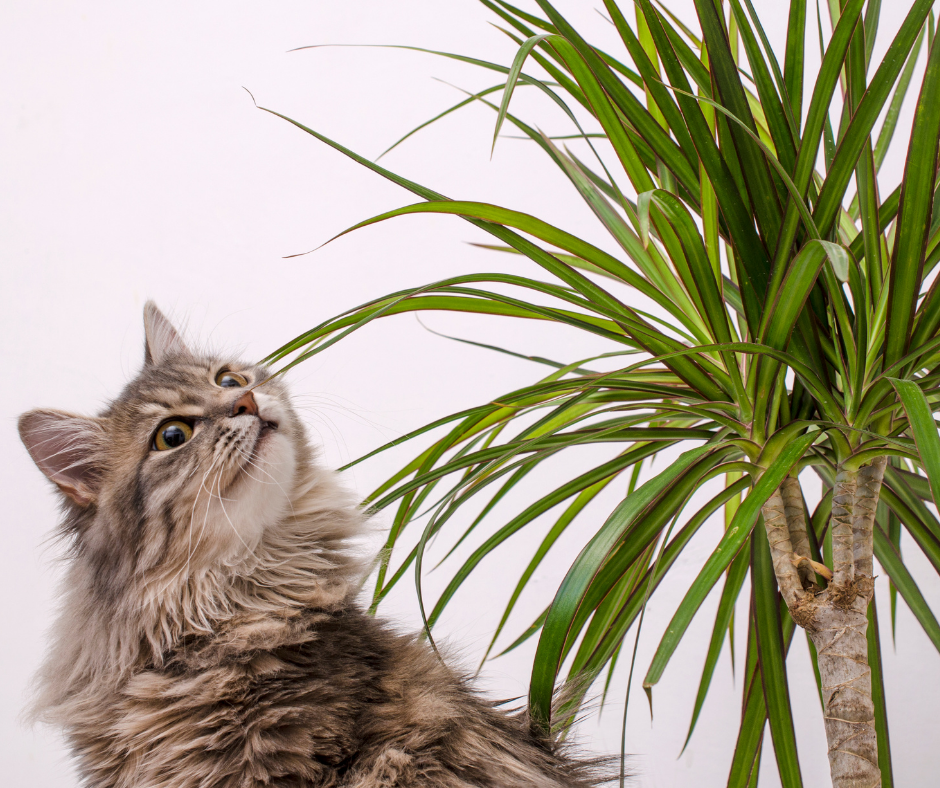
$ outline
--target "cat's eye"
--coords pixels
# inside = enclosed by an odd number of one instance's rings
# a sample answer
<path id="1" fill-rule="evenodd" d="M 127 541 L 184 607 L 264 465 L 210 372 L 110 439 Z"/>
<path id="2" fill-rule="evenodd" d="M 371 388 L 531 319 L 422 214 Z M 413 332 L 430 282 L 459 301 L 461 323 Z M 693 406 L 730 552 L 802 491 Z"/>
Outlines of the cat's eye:
<path id="1" fill-rule="evenodd" d="M 221 371 L 216 377 L 215 381 L 217 385 L 224 388 L 235 387 L 243 387 L 247 385 L 247 380 L 239 374 L 228 371 Z"/>
<path id="2" fill-rule="evenodd" d="M 182 445 L 192 437 L 193 433 L 193 428 L 191 424 L 179 419 L 173 419 L 167 421 L 160 425 L 154 438 L 152 448 L 158 451 L 162 451 L 174 449 Z"/>

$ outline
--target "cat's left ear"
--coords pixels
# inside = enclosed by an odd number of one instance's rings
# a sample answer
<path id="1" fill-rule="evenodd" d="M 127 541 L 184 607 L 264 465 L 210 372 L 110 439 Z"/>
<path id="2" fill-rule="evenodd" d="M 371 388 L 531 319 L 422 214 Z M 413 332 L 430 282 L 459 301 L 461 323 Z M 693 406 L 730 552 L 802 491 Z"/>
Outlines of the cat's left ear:
<path id="1" fill-rule="evenodd" d="M 46 476 L 57 485 L 61 492 L 78 505 L 85 507 L 97 501 L 100 485 L 100 462 L 106 437 L 102 420 L 78 416 L 54 410 L 34 410 L 22 415 L 18 423 L 20 436 L 35 463 Z"/>
<path id="2" fill-rule="evenodd" d="M 145 366 L 162 363 L 167 357 L 175 355 L 188 355 L 189 351 L 178 332 L 153 301 L 147 301 L 144 308 L 144 323 L 146 340 L 145 353 Z"/>

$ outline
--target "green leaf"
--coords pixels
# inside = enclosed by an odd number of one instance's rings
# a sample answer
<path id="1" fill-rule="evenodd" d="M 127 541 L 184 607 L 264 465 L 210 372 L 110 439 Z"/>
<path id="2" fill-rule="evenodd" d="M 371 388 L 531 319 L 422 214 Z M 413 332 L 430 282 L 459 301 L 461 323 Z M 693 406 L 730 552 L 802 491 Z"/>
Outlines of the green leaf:
<path id="1" fill-rule="evenodd" d="M 496 223 L 506 226 L 512 226 L 587 260 L 607 270 L 626 276 L 628 269 L 622 263 L 600 249 L 533 216 L 485 203 L 446 200 L 417 203 L 384 213 L 358 223 L 334 237 L 331 241 L 351 232 L 394 217 L 414 214 L 429 213 L 451 214 L 483 221 L 492 225 Z M 603 305 L 614 314 L 630 314 L 624 304 L 584 276 L 557 261 L 553 263 L 546 261 L 551 272 L 599 305 Z"/>
<path id="2" fill-rule="evenodd" d="M 763 735 L 767 720 L 767 708 L 756 656 L 756 627 L 752 604 L 749 616 L 748 649 L 748 663 L 744 672 L 744 695 L 741 721 L 734 751 L 727 784 L 729 788 L 750 788 L 756 784 Z M 784 619 L 784 647 L 788 649 L 791 641 L 794 627 L 791 619 Z"/>
<path id="3" fill-rule="evenodd" d="M 632 523 L 623 540 L 599 569 L 583 596 L 580 607 L 572 621 L 562 657 L 563 660 L 575 643 L 575 639 L 590 617 L 604 602 L 617 586 L 624 574 L 635 573 L 636 563 L 647 549 L 659 538 L 668 523 L 678 517 L 688 501 L 705 479 L 714 474 L 717 465 L 725 455 L 735 451 L 735 447 L 726 445 L 714 449 L 712 453 L 679 476 L 659 503 Z M 657 559 L 657 567 L 662 568 L 675 559 L 703 518 L 696 514 L 677 536 L 667 544 Z M 632 594 L 625 608 L 632 608 L 630 615 L 639 611 L 633 604 L 646 598 L 647 589 L 651 592 L 660 578 L 653 576 L 651 582 L 644 584 L 642 595 Z M 618 622 L 625 623 L 625 616 L 618 614 Z M 605 643 L 610 647 L 610 639 L 605 636 Z M 596 651 L 591 656 L 591 661 L 596 659 Z M 663 538 L 667 539 L 672 527 Z"/>
<path id="4" fill-rule="evenodd" d="M 541 629 L 548 614 L 548 608 L 545 608 L 542 612 L 523 633 L 519 636 L 508 646 L 500 652 L 497 656 L 502 656 L 510 652 L 529 639 Z"/>
<path id="5" fill-rule="evenodd" d="M 915 347 L 933 338 L 940 323 L 940 298 L 935 287 L 919 309 L 920 316 L 912 335 L 911 330 L 920 289 L 924 262 L 925 245 L 930 229 L 940 136 L 940 44 L 935 40 L 931 45 L 924 79 L 916 107 L 903 180 L 890 270 L 888 315 L 885 339 L 885 367 L 905 354 L 909 346 Z"/>
<path id="6" fill-rule="evenodd" d="M 649 451 L 642 446 L 639 450 L 628 452 L 569 481 L 531 504 L 521 513 L 509 521 L 477 548 L 454 575 L 441 595 L 428 619 L 429 626 L 433 626 L 450 600 L 468 576 L 483 559 L 502 543 L 534 519 L 560 503 L 614 476 L 641 459 Z"/>
<path id="7" fill-rule="evenodd" d="M 532 49 L 546 39 L 551 37 L 550 34 L 533 35 L 524 42 L 517 53 L 509 70 L 502 100 L 500 105 L 492 142 L 491 153 L 494 151 L 499 132 L 505 119 L 514 89 L 519 78 L 525 61 Z"/>
<path id="8" fill-rule="evenodd" d="M 822 234 L 828 232 L 840 209 L 847 185 L 855 168 L 858 157 L 867 142 L 905 60 L 917 37 L 932 4 L 932 0 L 916 0 L 911 8 L 852 116 L 852 121 L 842 137 L 817 201 L 814 217 Z M 846 18 L 847 5 L 837 26 L 837 33 Z"/>
<path id="9" fill-rule="evenodd" d="M 751 24 L 737 0 L 731 0 L 731 7 L 740 32 L 754 77 L 760 99 L 760 108 L 765 114 L 768 129 L 773 140 L 775 150 L 785 170 L 792 172 L 796 156 L 793 136 L 796 124 L 790 114 L 790 107 L 778 94 L 770 73 L 771 68 L 780 88 L 784 90 L 783 78 L 779 71 L 778 64 L 750 0 L 744 0 L 747 5 L 757 33 L 760 37 L 767 55 L 766 61 L 757 42 Z"/>
<path id="10" fill-rule="evenodd" d="M 657 226 L 663 235 L 666 228 L 665 221 L 681 243 L 683 256 L 673 255 L 672 260 L 678 271 L 686 290 L 692 298 L 700 314 L 707 322 L 715 341 L 721 343 L 732 342 L 733 338 L 726 308 L 713 269 L 693 218 L 681 202 L 673 195 L 662 190 L 652 192 L 652 202 L 656 209 Z M 729 356 L 728 365 L 733 365 Z"/>
<path id="11" fill-rule="evenodd" d="M 759 527 L 754 530 L 751 541 L 751 569 L 753 606 L 755 618 L 761 678 L 765 697 L 778 770 L 784 788 L 800 788 L 802 783 L 787 679 L 777 583 L 772 562 L 766 529 Z"/>
<path id="12" fill-rule="evenodd" d="M 842 14 L 826 49 L 812 93 L 793 175 L 793 180 L 800 194 L 805 194 L 810 185 L 825 124 L 828 118 L 828 108 L 842 69 L 855 26 L 863 5 L 863 0 L 850 0 L 842 10 Z M 774 269 L 782 275 L 798 231 L 799 217 L 797 202 L 791 197 L 788 202 L 776 250 Z"/>
<path id="13" fill-rule="evenodd" d="M 845 250 L 836 244 L 823 241 L 810 241 L 792 260 L 775 295 L 775 300 L 766 314 L 766 318 L 761 331 L 761 341 L 769 346 L 782 350 L 786 349 L 794 327 L 825 260 L 836 261 L 833 265 L 847 268 Z"/>
<path id="14" fill-rule="evenodd" d="M 940 625 L 923 595 L 898 553 L 880 527 L 876 525 L 874 529 L 874 548 L 875 556 L 898 590 L 926 634 L 940 653 Z"/>
<path id="15" fill-rule="evenodd" d="M 709 342 L 710 338 L 687 295 L 676 280 L 673 270 L 660 256 L 657 249 L 648 247 L 648 223 L 646 230 L 647 238 L 643 238 L 642 201 L 639 197 L 637 209 L 640 237 L 638 238 L 616 210 L 607 201 L 588 175 L 570 158 L 555 150 L 560 165 L 594 213 L 643 274 L 645 279 L 631 272 L 622 271 L 619 280 L 626 282 L 651 298 L 671 316 L 691 332 L 699 342 Z"/>
<path id="16" fill-rule="evenodd" d="M 601 126 L 631 182 L 637 191 L 653 188 L 653 180 L 646 169 L 655 163 L 648 160 L 637 148 L 648 147 L 645 142 L 632 135 L 629 128 L 623 124 L 622 118 L 578 52 L 565 41 L 557 41 L 553 40 L 553 46 L 566 66 L 578 82 L 579 87 L 584 93 L 586 104 Z M 622 195 L 618 195 L 618 201 L 622 202 Z"/>
<path id="17" fill-rule="evenodd" d="M 739 277 L 745 314 L 750 330 L 756 334 L 763 306 L 763 299 L 770 273 L 770 260 L 766 249 L 755 229 L 752 215 L 739 190 L 729 166 L 713 137 L 713 132 L 705 118 L 699 105 L 699 97 L 693 96 L 684 70 L 663 27 L 663 20 L 647 0 L 639 0 L 662 61 L 669 83 L 674 91 L 703 166 L 714 189 L 736 250 L 735 260 L 741 265 Z"/>
<path id="18" fill-rule="evenodd" d="M 797 438 L 783 450 L 771 466 L 767 469 L 742 503 L 721 540 L 702 568 L 669 624 L 654 657 L 644 682 L 644 687 L 648 689 L 658 682 L 664 670 L 696 612 L 721 575 L 734 558 L 750 534 L 762 506 L 819 435 L 819 433 L 810 433 Z"/>
<path id="19" fill-rule="evenodd" d="M 689 35 L 688 28 L 683 25 L 679 19 L 660 2 L 656 1 L 662 11 L 656 11 L 659 22 L 680 64 L 687 71 L 702 93 L 711 97 L 712 91 L 712 85 L 709 71 L 699 55 L 686 42 L 685 38 L 691 40 L 698 51 L 702 52 L 702 42 L 693 35 Z M 613 0 L 604 0 L 608 8 L 613 4 Z M 662 55 L 662 50 L 658 50 L 658 54 Z M 667 19 L 667 15 L 672 24 Z"/>
<path id="20" fill-rule="evenodd" d="M 756 785 L 756 774 L 758 770 L 763 734 L 767 722 L 766 703 L 760 681 L 759 675 L 755 672 L 752 676 L 746 692 L 746 699 L 735 747 L 727 784 L 729 788 L 748 788 L 752 785 Z"/>
<path id="21" fill-rule="evenodd" d="M 452 106 L 428 120 L 420 124 L 399 138 L 376 157 L 376 162 L 382 158 L 420 130 L 429 126 L 435 122 L 460 109 L 475 102 L 477 99 L 506 87 L 505 82 L 474 94 Z"/>
<path id="22" fill-rule="evenodd" d="M 599 248 L 530 215 L 483 203 L 451 201 L 416 203 L 361 222 L 345 231 L 341 235 L 377 222 L 404 215 L 426 213 L 454 214 L 476 221 L 491 228 L 508 224 L 609 270 L 626 269 L 624 265 Z M 660 355 L 681 345 L 643 321 L 634 311 L 594 282 L 514 233 L 509 243 L 543 265 L 554 274 L 589 299 L 589 304 L 601 309 L 605 315 L 630 323 L 631 330 L 651 352 Z M 681 377 L 712 399 L 723 399 L 724 392 L 696 361 L 679 358 L 670 363 Z"/>
<path id="23" fill-rule="evenodd" d="M 636 210 L 638 225 L 639 235 L 644 247 L 649 248 L 650 222 L 650 203 L 655 191 L 650 190 L 638 194 L 636 204 Z"/>
<path id="24" fill-rule="evenodd" d="M 734 614 L 734 608 L 749 567 L 749 557 L 746 551 L 740 551 L 728 571 L 722 592 L 697 694 L 687 737 L 683 747 L 683 752 L 690 741 L 707 694 L 710 683 L 721 652 L 725 637 Z"/>
<path id="25" fill-rule="evenodd" d="M 525 569 L 512 593 L 497 627 L 481 661 L 481 665 L 487 659 L 504 627 L 522 592 L 547 553 L 581 511 L 616 477 L 612 475 L 607 478 L 580 492 L 559 517 L 540 544 L 535 554 Z"/>
<path id="26" fill-rule="evenodd" d="M 874 149 L 876 171 L 880 169 L 892 140 L 900 114 L 901 108 L 906 96 L 917 60 L 923 41 L 925 31 L 922 27 L 898 81 L 893 94 Z"/>
<path id="27" fill-rule="evenodd" d="M 658 64 L 652 61 L 657 60 L 655 50 L 643 25 L 640 30 L 640 37 L 650 44 L 650 53 L 646 51 L 645 47 L 633 32 L 615 3 L 606 0 L 605 5 L 617 30 L 633 61 L 642 75 L 648 98 L 648 103 L 659 112 L 665 126 L 672 131 L 689 161 L 693 164 L 697 162 L 697 154 L 678 107 L 663 86 L 659 74 Z"/>
<path id="28" fill-rule="evenodd" d="M 901 522 L 917 543 L 936 571 L 940 574 L 940 524 L 929 510 L 923 504 L 899 475 L 889 467 L 886 471 L 880 499 L 897 515 Z"/>
<path id="29" fill-rule="evenodd" d="M 756 134 L 757 130 L 740 78 L 737 65 L 732 55 L 721 15 L 712 0 L 694 0 L 709 55 L 710 71 L 717 85 L 723 107 L 732 115 L 741 120 L 746 129 Z M 766 249 L 776 249 L 782 212 L 777 193 L 766 160 L 753 139 L 737 126 L 732 125 L 731 134 L 740 162 L 749 196 L 754 207 L 758 226 Z"/>
<path id="30" fill-rule="evenodd" d="M 930 406 L 921 388 L 912 381 L 889 378 L 903 404 L 922 461 L 927 472 L 935 505 L 940 501 L 940 439 Z"/>
<path id="31" fill-rule="evenodd" d="M 791 0 L 790 5 L 785 49 L 784 70 L 787 96 L 789 97 L 791 114 L 798 125 L 802 117 L 802 99 L 804 75 L 804 64 L 806 9 L 806 0 Z"/>
<path id="32" fill-rule="evenodd" d="M 713 450 L 706 446 L 686 452 L 664 471 L 645 483 L 619 505 L 575 560 L 558 589 L 542 630 L 533 666 L 529 697 L 529 707 L 533 720 L 546 731 L 550 729 L 555 677 L 558 673 L 570 626 L 582 603 L 583 596 L 608 556 L 620 541 L 625 531 L 653 505 L 688 468 Z"/>
<path id="33" fill-rule="evenodd" d="M 602 635 L 592 647 L 587 659 L 580 659 L 582 653 L 588 650 L 581 647 L 572 665 L 572 675 L 577 672 L 576 668 L 588 675 L 595 673 L 613 654 L 635 619 L 641 612 L 645 603 L 665 577 L 686 546 L 704 522 L 728 500 L 750 485 L 752 480 L 748 475 L 715 496 L 692 517 L 663 549 L 656 562 L 636 584 L 635 589 L 605 629 Z M 713 475 L 715 468 L 708 475 Z"/>
<path id="34" fill-rule="evenodd" d="M 679 145 L 670 138 L 648 111 L 617 77 L 593 47 L 588 44 L 546 0 L 536 0 L 559 32 L 580 54 L 612 101 L 624 114 L 643 139 L 652 147 L 656 154 L 690 192 L 698 193 L 698 180 L 697 173 L 688 160 Z"/>
<path id="35" fill-rule="evenodd" d="M 868 659 L 872 680 L 872 699 L 874 707 L 875 724 L 878 749 L 878 765 L 881 772 L 882 788 L 894 788 L 894 783 L 887 713 L 887 705 L 885 691 L 885 683 L 881 653 L 880 636 L 876 602 L 873 597 L 869 605 L 867 637 L 868 641 Z"/>
<path id="36" fill-rule="evenodd" d="M 640 76 L 603 50 L 595 47 L 595 50 L 605 64 L 639 87 L 643 86 Z M 527 21 L 539 28 L 554 33 L 558 33 L 556 27 L 544 20 L 529 14 L 503 0 L 497 0 L 500 6 L 509 10 L 518 17 Z M 487 0 L 481 0 L 487 7 L 496 8 Z M 524 30 L 521 26 L 516 28 L 531 36 L 531 31 Z"/>
<path id="37" fill-rule="evenodd" d="M 812 241 L 804 247 L 792 260 L 775 293 L 772 305 L 765 313 L 765 320 L 761 326 L 760 342 L 781 350 L 789 344 L 791 335 L 825 260 L 839 260 L 844 249 L 830 242 Z M 770 404 L 770 395 L 780 367 L 777 362 L 769 358 L 760 359 L 755 378 L 754 390 L 755 416 L 759 424 L 763 424 L 767 408 Z"/>
<path id="38" fill-rule="evenodd" d="M 791 204 L 796 207 L 810 237 L 814 239 L 819 239 L 820 235 L 815 223 L 803 199 L 800 191 L 776 156 L 771 148 L 762 140 L 757 132 L 751 130 L 743 120 L 732 113 L 720 104 L 703 96 L 694 96 L 686 94 L 691 98 L 712 107 L 731 122 L 730 126 L 741 130 L 764 155 L 764 159 L 780 178 L 791 199 Z M 674 86 L 670 86 L 675 93 L 680 94 L 684 92 Z"/>
<path id="39" fill-rule="evenodd" d="M 924 477 L 914 473 L 904 470 L 891 464 L 892 471 L 887 472 L 891 475 L 900 480 L 915 494 L 923 500 L 931 500 L 932 494 L 929 481 Z"/>

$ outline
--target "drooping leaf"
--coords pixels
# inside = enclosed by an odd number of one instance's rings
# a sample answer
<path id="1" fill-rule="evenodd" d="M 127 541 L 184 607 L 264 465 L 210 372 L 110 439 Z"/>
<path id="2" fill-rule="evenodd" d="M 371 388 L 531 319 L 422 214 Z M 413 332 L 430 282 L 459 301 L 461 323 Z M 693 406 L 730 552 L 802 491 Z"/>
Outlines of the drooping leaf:
<path id="1" fill-rule="evenodd" d="M 785 651 L 780 613 L 780 602 L 766 530 L 759 527 L 754 530 L 751 540 L 751 568 L 753 607 L 755 619 L 761 678 L 779 774 L 784 788 L 800 788 L 802 784 L 785 662 Z"/>
<path id="2" fill-rule="evenodd" d="M 632 523 L 660 498 L 675 480 L 694 463 L 713 450 L 709 447 L 689 450 L 665 470 L 644 484 L 622 502 L 588 544 L 577 558 L 558 589 L 543 628 L 534 662 L 529 697 L 529 706 L 533 719 L 547 730 L 550 725 L 554 686 L 571 623 L 591 582 L 612 550 Z"/>
<path id="3" fill-rule="evenodd" d="M 903 403 L 921 460 L 926 470 L 935 504 L 940 500 L 940 438 L 930 405 L 920 387 L 912 381 L 890 378 L 891 382 Z"/>
<path id="4" fill-rule="evenodd" d="M 762 506 L 819 435 L 811 433 L 795 439 L 788 447 L 784 449 L 755 485 L 736 513 L 734 519 L 716 548 L 708 559 L 675 613 L 656 652 L 644 682 L 644 688 L 650 688 L 658 682 L 666 666 L 699 606 L 745 542 L 753 527 Z"/>

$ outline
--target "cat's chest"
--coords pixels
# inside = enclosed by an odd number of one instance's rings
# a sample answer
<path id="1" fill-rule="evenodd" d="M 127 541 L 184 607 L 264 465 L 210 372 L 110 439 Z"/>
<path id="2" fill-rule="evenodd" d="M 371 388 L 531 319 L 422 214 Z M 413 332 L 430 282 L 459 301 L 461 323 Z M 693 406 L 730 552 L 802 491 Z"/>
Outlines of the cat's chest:
<path id="1" fill-rule="evenodd" d="M 374 694 L 374 678 L 360 668 L 335 664 L 318 652 L 316 642 L 299 647 L 257 652 L 250 655 L 188 669 L 178 661 L 171 670 L 143 670 L 131 676 L 111 700 L 104 726 L 88 726 L 99 734 L 88 738 L 75 728 L 75 741 L 91 786 L 148 786 L 152 788 L 187 788 L 200 785 L 235 786 L 266 784 L 269 780 L 289 777 L 301 780 L 296 784 L 333 785 L 361 744 L 359 734 L 364 707 Z"/>

